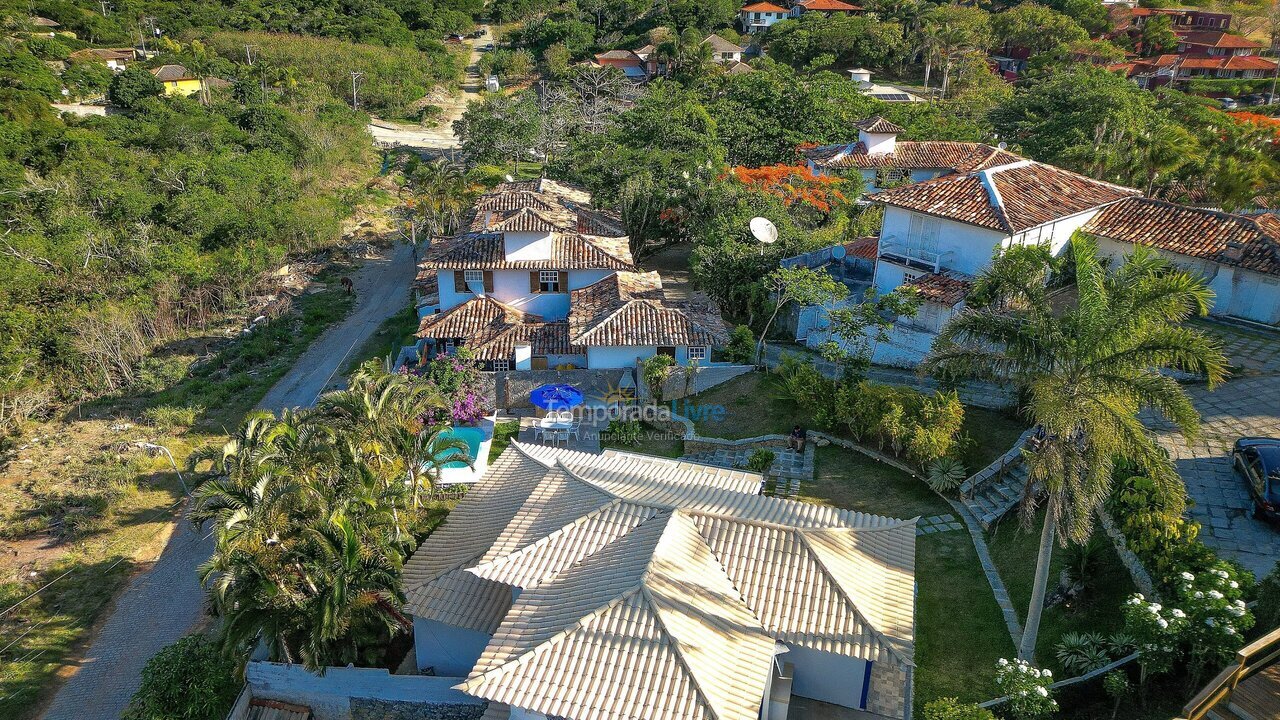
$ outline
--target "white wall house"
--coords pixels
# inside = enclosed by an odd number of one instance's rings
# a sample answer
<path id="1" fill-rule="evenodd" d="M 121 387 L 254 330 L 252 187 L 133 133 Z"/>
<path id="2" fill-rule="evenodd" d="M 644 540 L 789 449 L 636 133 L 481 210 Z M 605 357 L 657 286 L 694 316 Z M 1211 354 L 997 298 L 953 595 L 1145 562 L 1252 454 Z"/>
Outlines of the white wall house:
<path id="1" fill-rule="evenodd" d="M 775 23 L 788 18 L 790 10 L 768 2 L 757 2 L 743 7 L 739 12 L 739 20 L 744 31 L 750 33 L 763 32 Z"/>
<path id="2" fill-rule="evenodd" d="M 978 168 L 966 171 L 950 170 L 923 181 L 909 183 L 871 195 L 869 199 L 884 205 L 884 215 L 877 245 L 873 284 L 879 295 L 904 287 L 913 288 L 922 301 L 920 310 L 914 318 L 898 318 L 885 341 L 870 343 L 874 363 L 908 367 L 916 365 L 926 356 L 940 330 L 953 315 L 962 310 L 973 280 L 997 254 L 1014 245 L 1043 245 L 1056 255 L 1065 249 L 1073 234 L 1105 208 L 1131 197 L 1136 191 L 1021 158 L 999 149 L 982 146 Z M 869 122 L 860 129 L 859 147 L 880 150 L 865 156 L 897 155 L 902 145 Z M 820 322 L 800 340 L 812 346 L 830 340 L 829 323 Z"/>
<path id="3" fill-rule="evenodd" d="M 1215 295 L 1210 314 L 1275 325 L 1280 323 L 1280 220 L 1269 214 L 1253 217 L 1240 216 L 1211 210 L 1187 207 L 1147 198 L 1134 198 L 1108 208 L 1089 221 L 1082 230 L 1098 238 L 1099 251 L 1120 261 L 1131 253 L 1135 245 L 1150 246 L 1180 268 L 1204 278 Z"/>
<path id="4" fill-rule="evenodd" d="M 533 370 L 563 367 L 633 368 L 638 358 L 667 353 L 683 364 L 693 361 L 710 363 L 710 347 L 723 340 L 723 325 L 716 312 L 686 301 L 669 301 L 657 273 L 637 273 L 620 219 L 592 207 L 587 192 L 546 180 L 504 183 L 480 198 L 465 224 L 469 231 L 453 237 L 435 239 L 423 254 L 418 283 L 431 297 L 420 310 L 420 350 L 426 357 L 468 346 L 490 371 Z"/>
<path id="5" fill-rule="evenodd" d="M 848 176 L 855 174 L 863 179 L 865 192 L 871 193 L 905 184 L 917 183 L 957 172 L 965 172 L 1019 160 L 1015 155 L 982 143 L 941 141 L 904 141 L 897 137 L 904 131 L 901 127 L 878 115 L 856 124 L 856 140 L 841 144 L 826 145 L 809 148 L 804 152 L 808 167 L 817 174 Z M 850 73 L 865 91 L 891 92 L 871 83 L 869 70 L 855 69 Z"/>

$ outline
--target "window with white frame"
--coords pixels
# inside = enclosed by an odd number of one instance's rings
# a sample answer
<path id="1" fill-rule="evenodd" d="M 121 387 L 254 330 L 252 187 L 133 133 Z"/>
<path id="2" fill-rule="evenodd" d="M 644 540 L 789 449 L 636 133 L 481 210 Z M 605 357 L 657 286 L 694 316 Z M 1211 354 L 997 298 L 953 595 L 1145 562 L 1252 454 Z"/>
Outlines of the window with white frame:
<path id="1" fill-rule="evenodd" d="M 707 348 L 704 346 L 689 346 L 687 349 L 687 355 L 690 362 L 696 361 L 703 362 L 707 359 Z"/>
<path id="2" fill-rule="evenodd" d="M 501 372 L 510 371 L 510 361 L 507 359 L 498 359 L 493 361 L 492 366 L 493 371 Z"/>
<path id="3" fill-rule="evenodd" d="M 562 292 L 560 285 L 560 272 L 554 271 L 539 271 L 539 280 L 540 292 L 547 293 L 555 293 Z"/>
<path id="4" fill-rule="evenodd" d="M 483 285 L 484 279 L 484 274 L 482 270 L 464 270 L 464 280 L 467 285 L 470 286 L 474 284 L 479 285 Z"/>

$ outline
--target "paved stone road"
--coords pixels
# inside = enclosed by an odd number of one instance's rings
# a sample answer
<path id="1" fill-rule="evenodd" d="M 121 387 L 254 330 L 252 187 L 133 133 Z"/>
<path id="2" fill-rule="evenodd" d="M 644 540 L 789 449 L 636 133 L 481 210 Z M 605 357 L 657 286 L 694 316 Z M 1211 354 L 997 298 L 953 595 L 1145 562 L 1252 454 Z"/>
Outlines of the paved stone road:
<path id="1" fill-rule="evenodd" d="M 214 544 L 207 533 L 196 534 L 184 518 L 151 570 L 133 579 L 72 676 L 62 687 L 44 716 L 45 720 L 113 720 L 119 718 L 139 685 L 142 667 L 153 654 L 190 632 L 204 617 L 205 595 L 198 582 L 195 569 L 211 555 Z M 357 305 L 351 314 L 320 337 L 266 396 L 259 407 L 276 410 L 292 406 L 310 406 L 336 375 L 350 351 L 370 335 L 382 321 L 404 308 L 415 269 L 411 246 L 399 245 L 380 259 L 371 261 L 351 276 L 357 291 Z"/>
<path id="2" fill-rule="evenodd" d="M 1169 451 L 1195 505 L 1189 511 L 1188 515 L 1202 525 L 1200 537 L 1206 544 L 1228 556 L 1236 558 L 1260 577 L 1268 573 L 1280 559 L 1280 531 L 1252 518 L 1252 507 L 1247 488 L 1232 467 L 1231 448 L 1236 439 L 1243 436 L 1280 437 L 1280 334 L 1206 324 L 1201 326 L 1222 337 L 1228 357 L 1237 369 L 1236 376 L 1211 392 L 1200 384 L 1187 389 L 1202 417 L 1201 434 L 1190 444 L 1163 425 L 1156 426 L 1161 442 Z"/>

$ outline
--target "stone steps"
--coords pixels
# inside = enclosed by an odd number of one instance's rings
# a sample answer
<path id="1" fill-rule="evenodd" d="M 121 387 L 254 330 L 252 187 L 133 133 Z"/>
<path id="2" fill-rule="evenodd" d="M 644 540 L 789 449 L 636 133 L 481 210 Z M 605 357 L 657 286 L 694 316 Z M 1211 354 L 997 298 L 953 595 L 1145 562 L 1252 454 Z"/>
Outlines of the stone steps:
<path id="1" fill-rule="evenodd" d="M 959 488 L 962 501 L 984 529 L 988 529 L 1022 502 L 1027 488 L 1028 470 L 1020 450 L 1033 431 L 1029 430 L 1021 436 L 1012 449 L 988 466 L 966 480 Z"/>

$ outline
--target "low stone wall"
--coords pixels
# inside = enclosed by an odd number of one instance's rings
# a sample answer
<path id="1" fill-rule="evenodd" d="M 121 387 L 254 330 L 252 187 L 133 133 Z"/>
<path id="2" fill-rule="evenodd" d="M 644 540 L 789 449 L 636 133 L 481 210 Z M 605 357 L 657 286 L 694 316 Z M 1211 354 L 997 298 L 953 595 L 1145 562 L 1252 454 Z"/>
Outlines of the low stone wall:
<path id="1" fill-rule="evenodd" d="M 788 441 L 787 436 L 779 435 L 768 435 L 734 440 L 715 438 L 708 438 L 695 435 L 693 438 L 686 438 L 684 446 L 686 455 L 705 452 L 711 452 L 728 447 L 729 449 L 787 447 Z"/>
<path id="2" fill-rule="evenodd" d="M 1126 538 L 1105 509 L 1098 508 L 1097 515 L 1102 526 L 1113 545 L 1119 558 L 1129 573 L 1138 590 L 1155 601 L 1159 601 L 1159 595 L 1155 588 L 1154 583 L 1149 573 L 1135 553 L 1128 548 Z"/>
<path id="3" fill-rule="evenodd" d="M 310 707 L 316 720 L 348 720 L 359 717 L 422 720 L 429 718 L 447 718 L 451 720 L 471 720 L 482 716 L 486 702 L 451 688 L 461 679 L 445 677 L 412 675 L 393 675 L 384 669 L 344 667 L 327 667 L 323 674 L 312 673 L 301 666 L 252 660 L 246 667 L 246 681 L 253 699 L 273 700 Z M 395 715 L 373 715 L 372 697 L 382 704 L 395 705 Z M 365 714 L 357 717 L 359 707 Z"/>
<path id="4" fill-rule="evenodd" d="M 682 366 L 676 366 L 663 386 L 663 399 L 668 402 L 703 392 L 756 369 L 753 365 L 718 364 L 701 367 L 694 371 L 692 379 L 689 378 L 689 368 Z M 637 372 L 637 397 L 651 399 L 652 393 L 644 381 L 641 373 Z"/>

